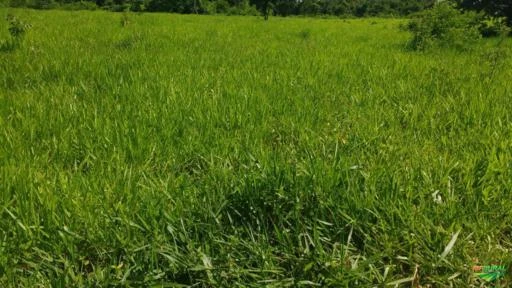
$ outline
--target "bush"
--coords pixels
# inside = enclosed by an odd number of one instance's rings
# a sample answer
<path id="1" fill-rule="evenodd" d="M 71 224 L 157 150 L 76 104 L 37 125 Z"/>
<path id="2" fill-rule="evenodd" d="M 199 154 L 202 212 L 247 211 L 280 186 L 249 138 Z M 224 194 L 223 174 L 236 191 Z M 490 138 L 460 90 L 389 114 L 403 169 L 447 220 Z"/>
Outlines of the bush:
<path id="1" fill-rule="evenodd" d="M 480 32 L 481 33 L 483 37 L 493 37 L 505 35 L 510 33 L 510 29 L 511 28 L 507 27 L 506 20 L 506 18 L 500 17 L 502 18 L 489 18 L 482 21 L 479 28 Z"/>
<path id="2" fill-rule="evenodd" d="M 440 2 L 431 9 L 419 13 L 408 23 L 407 30 L 413 33 L 413 38 L 408 42 L 410 48 L 414 50 L 424 50 L 436 46 L 445 46 L 454 47 L 460 49 L 464 49 L 468 48 L 470 44 L 480 38 L 479 26 L 482 16 L 474 12 L 463 12 L 459 10 L 452 4 L 445 2 Z"/>
<path id="3" fill-rule="evenodd" d="M 8 31 L 11 37 L 11 39 L 7 41 L 3 41 L 0 45 L 0 51 L 10 51 L 14 50 L 19 47 L 22 43 L 24 39 L 26 32 L 31 28 L 30 24 L 24 22 L 15 16 L 9 14 L 6 18 L 9 24 Z"/>
<path id="4" fill-rule="evenodd" d="M 6 19 L 9 23 L 9 27 L 8 29 L 9 33 L 14 41 L 20 42 L 23 40 L 26 33 L 31 27 L 31 25 L 27 23 L 12 15 L 7 15 Z"/>

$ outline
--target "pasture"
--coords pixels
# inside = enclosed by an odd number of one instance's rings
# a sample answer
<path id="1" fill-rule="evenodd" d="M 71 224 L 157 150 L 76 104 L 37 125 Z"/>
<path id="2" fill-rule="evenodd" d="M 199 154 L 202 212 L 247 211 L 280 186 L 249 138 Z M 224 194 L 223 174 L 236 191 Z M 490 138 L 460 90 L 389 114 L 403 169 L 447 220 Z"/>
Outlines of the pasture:
<path id="1" fill-rule="evenodd" d="M 512 40 L 486 39 L 467 51 L 444 49 L 413 53 L 404 46 L 410 35 L 399 28 L 405 19 L 323 19 L 238 17 L 161 14 L 134 14 L 0 9 L 0 39 L 9 39 L 7 13 L 32 24 L 19 48 L 0 52 L 0 287 L 369 287 L 477 287 L 485 282 L 474 275 L 470 268 L 476 264 L 512 265 Z M 496 285 L 507 285 L 506 278 Z"/>

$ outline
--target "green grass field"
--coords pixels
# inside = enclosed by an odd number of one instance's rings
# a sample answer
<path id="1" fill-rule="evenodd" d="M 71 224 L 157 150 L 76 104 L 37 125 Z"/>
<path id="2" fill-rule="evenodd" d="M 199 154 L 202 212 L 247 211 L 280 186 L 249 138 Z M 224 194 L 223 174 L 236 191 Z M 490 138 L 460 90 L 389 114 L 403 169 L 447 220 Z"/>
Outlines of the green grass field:
<path id="1" fill-rule="evenodd" d="M 512 264 L 512 41 L 482 40 L 472 51 L 436 50 L 421 53 L 408 51 L 405 47 L 409 34 L 398 29 L 403 20 L 381 19 L 352 20 L 271 18 L 268 23 L 257 17 L 191 16 L 164 14 L 129 15 L 128 26 L 121 26 L 122 13 L 43 11 L 1 9 L 0 39 L 9 39 L 7 13 L 13 14 L 32 25 L 22 45 L 13 51 L 0 51 L 0 287 L 310 287 L 489 287 L 470 270 L 473 265 Z M 506 277 L 495 287 L 507 287 Z"/>

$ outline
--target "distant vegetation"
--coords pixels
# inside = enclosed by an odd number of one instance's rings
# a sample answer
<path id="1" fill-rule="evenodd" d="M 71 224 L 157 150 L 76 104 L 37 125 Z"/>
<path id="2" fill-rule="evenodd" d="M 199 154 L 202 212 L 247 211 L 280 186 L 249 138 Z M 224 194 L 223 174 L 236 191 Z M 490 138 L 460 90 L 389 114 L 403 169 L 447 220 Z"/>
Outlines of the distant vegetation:
<path id="1" fill-rule="evenodd" d="M 310 16 L 321 15 L 329 15 L 349 17 L 380 16 L 402 16 L 421 11 L 431 7 L 437 2 L 451 2 L 464 9 L 483 11 L 494 17 L 508 17 L 507 23 L 511 24 L 512 8 L 512 1 L 506 0 L 483 0 L 479 1 L 469 0 L 449 0 L 445 1 L 427 0 L 293 0 L 97 0 L 93 1 L 75 0 L 1 0 L 6 4 L 12 7 L 30 7 L 40 9 L 60 8 L 69 9 L 89 9 L 102 8 L 117 11 L 131 10 L 136 11 L 153 11 L 192 14 L 221 14 L 244 15 L 268 14 L 277 16 L 306 15 Z"/>
<path id="2" fill-rule="evenodd" d="M 262 15 L 266 20 L 270 16 L 283 16 L 302 15 L 309 16 L 358 17 L 378 16 L 385 17 L 399 17 L 421 13 L 435 6 L 452 7 L 450 17 L 463 11 L 475 11 L 476 14 L 461 15 L 457 20 L 451 17 L 449 21 L 470 20 L 473 31 L 479 30 L 480 34 L 485 37 L 502 35 L 507 26 L 512 26 L 512 1 L 506 0 L 447 0 L 443 1 L 431 0 L 297 0 L 161 0 L 25 0 L 1 0 L 0 6 L 25 7 L 40 9 L 91 10 L 102 9 L 120 12 L 145 12 L 169 12 L 187 14 L 214 14 L 237 15 Z M 459 42 L 464 35 L 460 34 L 457 41 Z M 458 24 L 446 22 L 445 24 Z M 417 41 L 414 45 L 421 44 Z"/>
<path id="3" fill-rule="evenodd" d="M 462 50 L 471 48 L 472 44 L 482 36 L 505 36 L 511 31 L 505 24 L 503 18 L 490 18 L 481 13 L 477 13 L 472 11 L 463 11 L 457 8 L 453 3 L 446 2 L 442 2 L 435 5 L 432 9 L 428 9 L 414 15 L 411 20 L 407 25 L 407 29 L 413 33 L 413 37 L 409 43 L 409 47 L 415 50 L 424 50 L 436 46 L 453 47 Z"/>
<path id="4" fill-rule="evenodd" d="M 62 7 L 87 7 L 92 8 L 91 4 L 116 11 L 128 9 L 135 11 L 142 10 L 194 14 L 238 14 L 269 13 L 282 16 L 295 15 L 328 15 L 345 16 L 406 15 L 432 6 L 435 0 L 306 0 L 302 1 L 286 0 L 100 0 L 92 1 L 60 0 L 3 0 L 11 6 L 16 7 L 29 7 L 43 9 Z"/>

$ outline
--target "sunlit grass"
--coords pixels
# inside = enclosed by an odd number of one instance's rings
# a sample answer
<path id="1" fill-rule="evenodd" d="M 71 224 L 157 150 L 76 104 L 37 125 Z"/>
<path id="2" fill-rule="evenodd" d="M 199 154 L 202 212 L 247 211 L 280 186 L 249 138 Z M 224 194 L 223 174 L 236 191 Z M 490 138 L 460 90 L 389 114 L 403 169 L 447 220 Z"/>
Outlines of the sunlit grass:
<path id="1" fill-rule="evenodd" d="M 223 287 L 319 285 L 325 287 L 394 287 L 396 283 L 464 287 L 480 283 L 470 271 L 475 257 L 484 265 L 495 263 L 510 265 L 512 209 L 512 82 L 511 58 L 497 56 L 511 55 L 509 40 L 496 49 L 496 40 L 483 40 L 476 49 L 463 53 L 448 50 L 419 53 L 407 51 L 405 44 L 409 35 L 398 28 L 402 20 L 381 19 L 359 20 L 271 18 L 268 22 L 256 17 L 188 16 L 161 14 L 130 15 L 126 25 L 122 25 L 123 15 L 103 12 L 67 12 L 0 9 L 2 19 L 8 12 L 33 25 L 20 49 L 0 53 L 0 287 L 139 286 L 173 284 Z M 0 39 L 8 39 L 7 22 L 0 23 Z"/>

